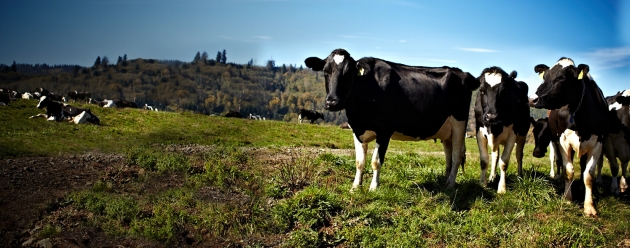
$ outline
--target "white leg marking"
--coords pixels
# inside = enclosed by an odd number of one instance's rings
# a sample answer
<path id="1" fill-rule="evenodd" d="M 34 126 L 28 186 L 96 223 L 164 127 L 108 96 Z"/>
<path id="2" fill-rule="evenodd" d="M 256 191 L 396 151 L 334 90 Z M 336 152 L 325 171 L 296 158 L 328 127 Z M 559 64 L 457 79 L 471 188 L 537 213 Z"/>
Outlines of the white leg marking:
<path id="1" fill-rule="evenodd" d="M 351 192 L 358 188 L 362 183 L 362 176 L 364 168 L 365 163 L 365 159 L 367 151 L 368 144 L 366 143 L 361 143 L 356 137 L 353 132 L 353 134 L 352 135 L 354 139 L 355 151 L 356 159 L 355 163 L 356 167 L 356 172 L 355 177 L 351 191 Z"/>
<path id="2" fill-rule="evenodd" d="M 380 174 L 379 176 L 381 161 L 378 151 L 379 149 L 379 144 L 377 143 L 373 154 L 371 163 L 372 165 L 373 173 L 373 177 L 370 186 L 369 190 L 372 191 L 376 190 L 379 184 Z"/>

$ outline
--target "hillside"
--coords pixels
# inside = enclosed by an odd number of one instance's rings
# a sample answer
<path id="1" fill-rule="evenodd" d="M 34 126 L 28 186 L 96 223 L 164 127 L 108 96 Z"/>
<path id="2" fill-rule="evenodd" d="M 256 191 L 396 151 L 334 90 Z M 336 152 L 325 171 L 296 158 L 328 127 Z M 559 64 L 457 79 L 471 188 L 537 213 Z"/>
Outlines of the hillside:
<path id="1" fill-rule="evenodd" d="M 22 91 L 32 91 L 40 86 L 64 96 L 69 91 L 91 92 L 95 99 L 114 99 L 119 98 L 134 101 L 140 106 L 146 104 L 168 111 L 189 111 L 206 114 L 222 115 L 229 111 L 238 111 L 244 115 L 257 114 L 269 119 L 295 122 L 300 108 L 317 110 L 325 115 L 325 120 L 320 122 L 340 124 L 348 120 L 343 111 L 338 113 L 325 111 L 323 107 L 325 92 L 323 73 L 290 65 L 276 66 L 273 61 L 268 61 L 266 66 L 256 66 L 253 62 L 243 65 L 231 63 L 221 63 L 214 60 L 197 58 L 192 62 L 172 61 L 148 59 L 120 60 L 115 64 L 97 63 L 92 67 L 82 67 L 74 65 L 57 66 L 16 64 L 14 69 L 8 66 L 0 66 L 0 88 L 7 88 Z M 539 118 L 547 114 L 545 110 L 532 109 L 532 116 Z M 471 119 L 468 130 L 470 133 L 474 132 L 474 123 Z M 474 117 L 472 110 L 474 103 L 474 96 L 471 105 L 470 118 Z"/>

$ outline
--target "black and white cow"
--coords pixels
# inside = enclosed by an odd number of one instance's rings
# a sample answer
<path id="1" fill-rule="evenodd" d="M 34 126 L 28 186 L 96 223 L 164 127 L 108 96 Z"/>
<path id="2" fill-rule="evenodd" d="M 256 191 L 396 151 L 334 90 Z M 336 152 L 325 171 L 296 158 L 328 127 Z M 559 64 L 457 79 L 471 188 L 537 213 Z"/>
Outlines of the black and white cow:
<path id="1" fill-rule="evenodd" d="M 472 92 L 479 87 L 479 82 L 474 76 L 457 68 L 445 67 L 432 67 L 410 66 L 391 62 L 376 58 L 368 57 L 355 61 L 346 50 L 336 49 L 325 59 L 310 57 L 305 60 L 306 66 L 316 71 L 323 71 L 325 75 L 326 99 L 325 108 L 330 111 L 339 111 L 345 109 L 349 124 L 352 128 L 356 154 L 356 173 L 352 188 L 353 190 L 361 186 L 368 143 L 375 140 L 376 144 L 372 160 L 373 177 L 369 189 L 374 190 L 378 187 L 381 167 L 383 163 L 390 139 L 412 141 L 441 139 L 446 157 L 446 173 L 448 177 L 447 185 L 451 187 L 455 186 L 458 169 L 465 151 L 464 138 Z"/>
<path id="2" fill-rule="evenodd" d="M 88 104 L 92 96 L 92 94 L 88 92 L 79 92 L 75 90 L 76 91 L 69 91 L 67 95 L 68 101 L 72 100 L 75 102 L 79 100 L 81 101 L 85 101 Z"/>
<path id="3" fill-rule="evenodd" d="M 630 104 L 630 92 L 622 91 L 613 96 L 607 97 L 606 100 L 609 106 L 608 120 L 610 124 L 610 131 L 608 136 L 603 145 L 603 154 L 609 162 L 612 178 L 610 190 L 616 193 L 619 191 L 624 192 L 629 188 L 625 178 L 626 177 L 627 167 L 630 160 L 630 127 L 622 123 L 629 118 L 628 107 Z M 602 184 L 601 171 L 603 164 L 603 159 L 599 160 L 597 170 L 597 183 Z M 618 184 L 617 178 L 619 170 L 619 166 L 618 159 L 621 164 L 622 174 Z"/>
<path id="4" fill-rule="evenodd" d="M 582 64 L 575 66 L 573 60 L 564 57 L 551 67 L 541 64 L 534 67 L 535 72 L 539 73 L 544 81 L 538 88 L 532 102 L 536 108 L 555 109 L 566 107 L 570 113 L 570 125 L 560 136 L 560 152 L 565 170 L 565 185 L 564 200 L 572 201 L 571 186 L 574 175 L 572 150 L 580 157 L 581 168 L 585 168 L 582 176 L 585 187 L 584 210 L 585 215 L 597 216 L 597 212 L 593 202 L 592 189 L 595 175 L 596 167 L 602 153 L 603 143 L 606 139 L 610 129 L 607 119 L 608 107 L 601 90 L 589 74 L 589 66 Z"/>
<path id="5" fill-rule="evenodd" d="M 311 120 L 310 121 L 311 125 L 312 124 L 318 119 L 324 119 L 324 115 L 322 113 L 312 110 L 300 109 L 300 112 L 298 117 L 299 121 L 299 123 L 302 123 L 303 119 Z"/>
<path id="6" fill-rule="evenodd" d="M 242 118 L 242 114 L 240 112 L 236 111 L 227 111 L 229 112 L 225 114 L 224 117 L 233 118 Z"/>
<path id="7" fill-rule="evenodd" d="M 516 157 L 518 168 L 518 175 L 522 176 L 522 166 L 523 150 L 530 123 L 529 101 L 527 96 L 528 88 L 526 83 L 514 80 L 517 75 L 515 70 L 509 75 L 499 67 L 490 67 L 483 70 L 478 78 L 480 85 L 474 109 L 476 122 L 477 140 L 480 156 L 481 175 L 480 180 L 482 185 L 486 185 L 486 174 L 489 162 L 488 153 L 490 147 L 491 154 L 491 167 L 489 181 L 494 182 L 497 164 L 500 170 L 500 176 L 497 193 L 506 193 L 506 173 L 510 157 L 516 143 Z M 505 148 L 499 158 L 500 144 Z"/>
<path id="8" fill-rule="evenodd" d="M 114 99 L 113 102 L 117 108 L 138 108 L 138 106 L 135 102 L 126 100 L 124 99 Z M 157 108 L 155 108 L 155 111 L 157 111 Z"/>
<path id="9" fill-rule="evenodd" d="M 563 173 L 563 166 L 561 157 L 559 155 L 559 148 L 560 150 L 559 141 L 560 135 L 566 130 L 570 123 L 570 112 L 565 109 L 559 109 L 557 110 L 552 110 L 548 111 L 547 117 L 536 120 L 531 119 L 533 128 L 532 133 L 534 137 L 535 145 L 532 155 L 537 158 L 541 158 L 545 156 L 548 146 L 549 148 L 550 170 L 550 178 L 559 179 Z"/>
<path id="10" fill-rule="evenodd" d="M 100 124 L 100 119 L 96 115 L 92 114 L 90 109 L 79 108 L 69 105 L 64 104 L 60 102 L 51 100 L 48 96 L 42 96 L 37 106 L 38 109 L 46 108 L 46 114 L 40 114 L 29 117 L 32 118 L 41 117 L 45 118 L 50 121 L 69 121 L 73 122 L 77 124 L 81 124 L 87 122 L 95 124 Z"/>
<path id="11" fill-rule="evenodd" d="M 9 93 L 10 92 L 6 92 L 2 91 L 1 93 L 0 91 L 0 105 L 9 105 L 9 104 L 11 101 L 11 97 Z"/>

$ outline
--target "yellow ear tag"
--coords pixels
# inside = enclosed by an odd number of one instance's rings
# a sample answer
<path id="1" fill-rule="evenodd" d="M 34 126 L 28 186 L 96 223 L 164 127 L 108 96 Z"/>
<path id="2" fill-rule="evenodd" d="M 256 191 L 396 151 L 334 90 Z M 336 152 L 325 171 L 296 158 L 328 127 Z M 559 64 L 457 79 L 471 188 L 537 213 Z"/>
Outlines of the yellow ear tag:
<path id="1" fill-rule="evenodd" d="M 582 70 L 578 76 L 578 80 L 582 80 L 584 75 L 584 73 Z"/>
<path id="2" fill-rule="evenodd" d="M 544 79 L 543 78 L 545 72 L 544 71 L 539 74 L 540 79 Z"/>
<path id="3" fill-rule="evenodd" d="M 359 76 L 362 76 L 364 72 L 364 70 L 365 69 L 361 68 L 359 70 Z"/>

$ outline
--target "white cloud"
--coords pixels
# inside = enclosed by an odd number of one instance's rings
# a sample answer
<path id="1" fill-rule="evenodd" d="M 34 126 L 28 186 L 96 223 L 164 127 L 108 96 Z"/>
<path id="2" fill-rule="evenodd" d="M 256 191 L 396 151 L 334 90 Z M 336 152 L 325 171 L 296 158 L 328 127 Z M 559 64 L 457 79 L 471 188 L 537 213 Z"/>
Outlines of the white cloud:
<path id="1" fill-rule="evenodd" d="M 398 41 L 401 43 L 405 43 L 408 41 L 404 39 L 402 39 Z"/>
<path id="2" fill-rule="evenodd" d="M 266 36 L 254 36 L 254 38 L 264 40 L 272 40 L 272 37 Z"/>
<path id="3" fill-rule="evenodd" d="M 464 48 L 458 47 L 454 49 L 465 51 L 481 53 L 493 53 L 498 52 L 500 51 L 490 49 L 480 48 Z"/>
<path id="4" fill-rule="evenodd" d="M 586 54 L 587 57 L 603 69 L 611 69 L 623 67 L 630 65 L 630 47 L 617 47 L 615 48 L 602 48 Z"/>

